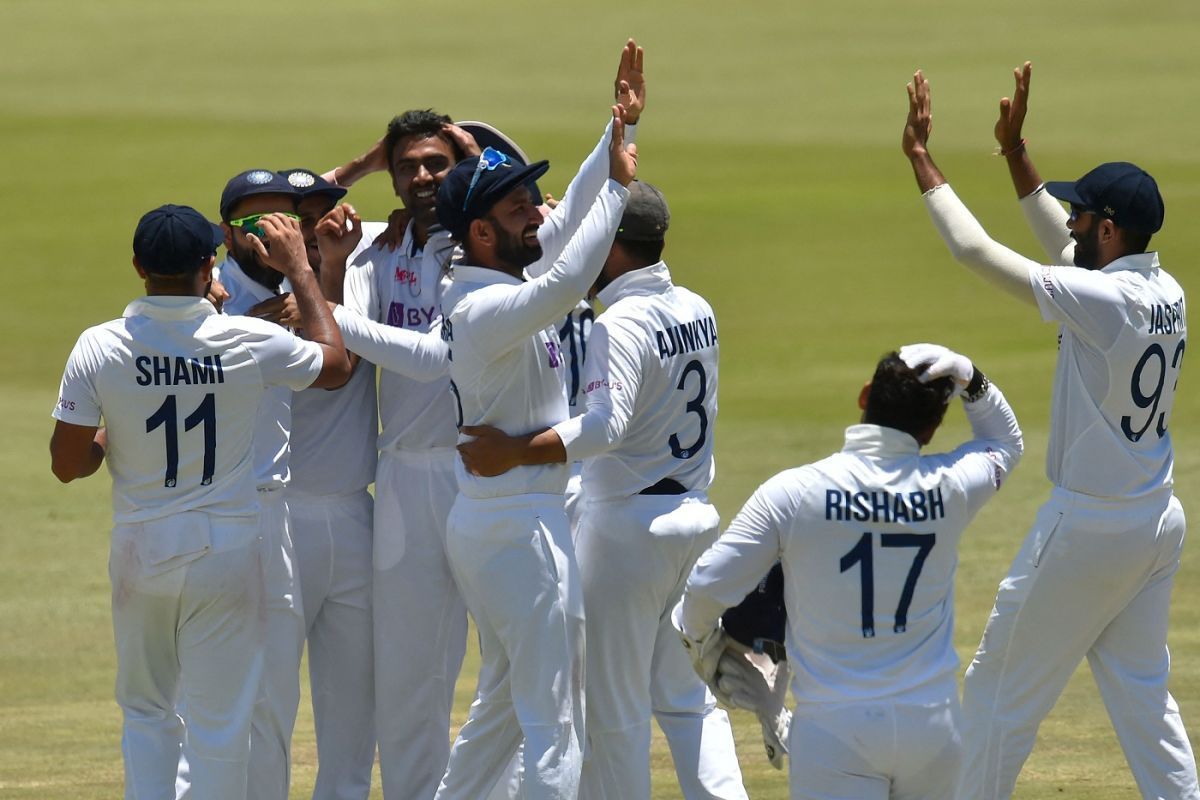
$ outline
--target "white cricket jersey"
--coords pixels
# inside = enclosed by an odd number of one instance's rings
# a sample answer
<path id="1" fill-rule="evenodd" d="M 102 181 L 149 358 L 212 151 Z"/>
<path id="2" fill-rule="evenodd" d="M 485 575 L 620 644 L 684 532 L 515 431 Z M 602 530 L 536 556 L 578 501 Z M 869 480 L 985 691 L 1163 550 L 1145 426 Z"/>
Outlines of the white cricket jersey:
<path id="1" fill-rule="evenodd" d="M 607 309 L 595 320 L 584 377 L 586 413 L 554 426 L 566 448 L 568 460 L 584 459 L 583 482 L 589 497 L 600 499 L 631 496 L 669 477 L 690 491 L 707 491 L 714 477 L 713 438 L 717 407 L 718 339 L 714 311 L 702 297 L 673 283 L 666 263 L 660 263 L 619 276 L 597 296 Z"/>
<path id="2" fill-rule="evenodd" d="M 922 456 L 915 438 L 895 429 L 863 424 L 847 428 L 844 450 L 821 461 L 777 474 L 757 490 L 713 547 L 700 557 L 688 581 L 682 608 L 683 629 L 696 638 L 713 628 L 724 610 L 739 603 L 777 561 L 782 560 L 788 621 L 786 643 L 796 703 L 857 702 L 902 695 L 912 701 L 935 700 L 953 683 L 958 661 L 953 646 L 953 594 L 958 542 L 965 528 L 984 502 L 993 497 L 1021 454 L 1021 435 L 1015 417 L 1000 391 L 994 385 L 979 402 L 964 404 L 975 438 L 950 453 Z"/>
<path id="3" fill-rule="evenodd" d="M 363 490 L 374 480 L 377 458 L 378 415 L 376 397 L 375 365 L 369 359 L 359 360 L 347 384 L 333 390 L 311 388 L 295 394 L 292 403 L 292 427 L 290 441 L 290 491 L 316 495 L 343 494 Z M 363 227 L 363 236 L 349 260 L 371 245 L 384 226 L 377 223 L 365 223 Z M 285 279 L 284 287 L 291 288 Z"/>
<path id="4" fill-rule="evenodd" d="M 1057 486 L 1098 497 L 1137 497 L 1172 486 L 1173 450 L 1168 428 L 1186 342 L 1185 294 L 1173 277 L 1160 268 L 1157 252 L 1122 257 L 1098 271 L 1065 266 L 1041 267 L 1029 270 L 1030 282 L 1044 320 L 1059 323 L 1059 353 L 1056 367 L 1046 474 Z"/>
<path id="5" fill-rule="evenodd" d="M 464 265 L 454 267 L 453 281 L 444 298 L 446 313 L 444 332 L 450 347 L 452 387 L 459 402 L 459 421 L 468 425 L 492 425 L 513 436 L 542 429 L 568 418 L 561 345 L 556 325 L 589 289 L 603 265 L 628 198 L 628 190 L 610 179 L 598 194 L 585 220 L 549 271 L 527 282 L 494 269 Z M 460 493 L 475 499 L 530 493 L 563 494 L 567 480 L 567 465 L 520 466 L 500 476 L 487 478 L 467 474 L 460 459 L 455 460 Z"/>
<path id="6" fill-rule="evenodd" d="M 259 407 L 254 439 L 254 478 L 256 486 L 261 489 L 285 486 L 290 480 L 289 464 L 292 394 L 286 387 L 276 386 L 265 392 Z M 217 267 L 214 274 L 230 294 L 223 306 L 223 312 L 228 315 L 243 315 L 256 304 L 276 296 L 275 292 L 248 277 L 230 254 Z"/>
<path id="7" fill-rule="evenodd" d="M 251 443 L 254 439 L 256 412 L 265 395 L 277 388 L 289 394 L 313 383 L 322 368 L 322 352 L 316 344 L 305 342 L 276 325 L 258 319 L 219 315 L 210 303 L 202 298 L 151 296 L 130 303 L 122 318 L 89 329 L 81 335 L 66 365 L 54 418 L 81 426 L 107 425 L 109 444 L 105 460 L 113 479 L 114 523 L 123 524 L 145 522 L 185 511 L 203 511 L 220 515 L 255 514 L 258 504 L 252 473 Z"/>
<path id="8" fill-rule="evenodd" d="M 595 319 L 595 311 L 590 301 L 582 300 L 567 315 L 558 327 L 561 348 L 566 362 L 564 372 L 566 383 L 569 415 L 573 417 L 583 414 L 586 404 L 582 389 L 589 342 Z"/>
<path id="9" fill-rule="evenodd" d="M 444 232 L 432 234 L 423 249 L 416 246 L 411 222 L 398 249 L 392 252 L 380 246 L 369 247 L 351 259 L 347 266 L 344 306 L 368 319 L 417 333 L 428 333 L 442 311 L 442 295 L 446 281 L 444 266 L 454 245 Z M 449 391 L 449 377 L 423 382 L 384 368 L 379 379 L 379 411 L 383 430 L 378 438 L 378 449 L 424 449 L 453 446 L 456 440 L 454 400 Z"/>

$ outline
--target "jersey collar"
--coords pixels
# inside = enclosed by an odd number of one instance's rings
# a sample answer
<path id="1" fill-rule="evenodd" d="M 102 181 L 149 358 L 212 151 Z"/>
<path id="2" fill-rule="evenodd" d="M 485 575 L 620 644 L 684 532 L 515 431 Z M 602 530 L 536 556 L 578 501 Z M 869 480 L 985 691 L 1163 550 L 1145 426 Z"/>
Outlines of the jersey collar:
<path id="1" fill-rule="evenodd" d="M 672 287 L 671 275 L 665 262 L 660 261 L 650 266 L 628 272 L 615 279 L 597 294 L 597 298 L 607 307 L 624 297 L 635 295 L 655 295 L 663 293 Z"/>
<path id="2" fill-rule="evenodd" d="M 1122 271 L 1142 271 L 1160 268 L 1157 250 L 1143 253 L 1128 255 L 1115 260 L 1104 267 L 1101 271 L 1107 273 Z"/>
<path id="3" fill-rule="evenodd" d="M 143 316 L 163 320 L 183 320 L 214 315 L 218 313 L 211 303 L 205 298 L 189 296 L 158 295 L 142 297 L 130 303 L 124 310 L 123 317 Z"/>
<path id="4" fill-rule="evenodd" d="M 845 445 L 842 452 L 869 457 L 885 458 L 918 455 L 920 448 L 914 437 L 897 429 L 871 424 L 857 424 L 847 428 L 845 434 Z"/>
<path id="5" fill-rule="evenodd" d="M 218 267 L 219 280 L 230 290 L 231 300 L 238 294 L 243 292 L 250 295 L 255 301 L 260 302 L 276 296 L 273 291 L 248 277 L 231 256 L 227 256 Z"/>
<path id="6" fill-rule="evenodd" d="M 459 264 L 454 266 L 453 273 L 453 280 L 472 283 L 520 285 L 525 281 L 496 269 Z"/>

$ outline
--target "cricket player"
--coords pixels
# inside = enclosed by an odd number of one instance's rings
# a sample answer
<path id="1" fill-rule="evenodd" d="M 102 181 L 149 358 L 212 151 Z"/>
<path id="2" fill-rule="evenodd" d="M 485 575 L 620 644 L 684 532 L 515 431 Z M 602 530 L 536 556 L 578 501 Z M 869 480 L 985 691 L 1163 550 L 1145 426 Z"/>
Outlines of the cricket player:
<path id="1" fill-rule="evenodd" d="M 290 782 L 290 742 L 300 699 L 299 669 L 305 637 L 305 621 L 296 570 L 296 562 L 284 489 L 290 480 L 289 464 L 292 391 L 284 387 L 272 387 L 259 405 L 254 435 L 254 482 L 258 491 L 262 534 L 266 549 L 266 658 L 260 698 L 253 718 L 249 797 L 259 800 L 285 800 Z M 286 178 L 270 170 L 256 169 L 240 173 L 228 181 L 219 200 L 227 257 L 216 269 L 229 296 L 224 305 L 224 313 L 232 315 L 247 314 L 254 305 L 279 295 L 284 275 L 270 268 L 251 240 L 262 214 L 283 213 L 300 228 L 296 207 L 300 193 Z"/>
<path id="2" fill-rule="evenodd" d="M 313 800 L 364 800 L 369 795 L 375 750 L 371 596 L 373 500 L 366 487 L 375 479 L 377 421 L 374 364 L 352 356 L 352 378 L 338 390 L 312 389 L 293 394 L 289 465 L 292 478 L 285 490 L 304 617 L 318 762 Z M 318 223 L 337 207 L 346 190 L 332 185 L 310 170 L 294 169 L 279 173 L 300 193 L 297 208 L 310 266 L 320 279 L 323 262 L 342 273 L 346 259 L 371 243 L 358 225 L 353 236 L 318 236 Z M 301 325 L 293 293 L 285 293 L 256 304 L 246 313 L 293 327 Z M 354 209 L 341 206 L 341 220 Z"/>
<path id="3" fill-rule="evenodd" d="M 953 596 L 958 544 L 973 515 L 997 492 L 1021 456 L 1022 438 L 1014 414 L 1003 396 L 967 358 L 938 345 L 921 344 L 884 356 L 858 397 L 862 423 L 847 428 L 843 450 L 815 463 L 778 473 L 757 490 L 714 545 L 699 557 L 674 616 L 698 673 L 710 682 L 727 643 L 719 621 L 725 610 L 740 603 L 778 560 L 782 563 L 787 621 L 786 647 L 795 706 L 789 737 L 791 798 L 823 798 L 952 800 L 962 759 L 953 628 Z M 941 423 L 951 397 L 961 393 L 974 438 L 947 454 L 921 455 Z"/>
<path id="4" fill-rule="evenodd" d="M 501 474 L 518 465 L 583 461 L 582 506 L 574 532 L 587 618 L 587 734 L 590 750 L 582 770 L 580 798 L 650 798 L 650 716 L 657 718 L 674 756 L 677 773 L 685 798 L 746 798 L 728 717 L 693 671 L 668 619 L 697 556 L 717 538 L 719 517 L 706 495 L 714 475 L 713 434 L 717 408 L 718 335 L 714 312 L 705 299 L 674 283 L 662 255 L 670 214 L 663 194 L 651 184 L 635 181 L 609 255 L 592 292 L 606 307 L 591 332 L 591 355 L 582 374 L 585 413 L 540 431 L 510 438 L 492 428 L 464 427 L 463 433 L 480 437 L 459 446 L 467 470 L 482 475 Z"/>
<path id="5" fill-rule="evenodd" d="M 148 295 L 130 304 L 123 317 L 83 332 L 64 371 L 51 446 L 52 470 L 63 483 L 93 474 L 105 460 L 113 479 L 114 522 L 110 566 L 117 661 L 116 696 L 124 717 L 125 798 L 176 797 L 176 771 L 182 754 L 189 766 L 190 798 L 219 800 L 246 797 L 251 720 L 264 665 L 264 557 L 259 524 L 260 494 L 254 490 L 252 455 L 256 409 L 272 386 L 289 390 L 340 384 L 350 375 L 343 344 L 306 261 L 298 224 L 279 214 L 263 216 L 246 242 L 268 267 L 281 270 L 291 280 L 312 341 L 302 341 L 276 326 L 252 318 L 220 316 L 205 297 L 223 232 L 189 207 L 166 205 L 143 215 L 133 236 L 134 264 Z"/>
<path id="6" fill-rule="evenodd" d="M 1173 455 L 1169 423 L 1186 340 L 1184 292 L 1147 246 L 1164 221 L 1164 205 L 1154 179 L 1131 163 L 1106 163 L 1073 182 L 1041 184 L 1020 134 L 1027 101 L 1029 69 L 1018 70 L 1018 93 L 1004 102 L 996 130 L 1026 216 L 1054 266 L 1043 266 L 993 241 L 957 197 L 929 155 L 930 90 L 920 71 L 908 87 L 910 103 L 902 144 L 935 225 L 955 258 L 1058 325 L 1058 351 L 1046 472 L 1054 487 L 997 593 L 996 603 L 964 682 L 965 753 L 972 770 L 963 774 L 960 798 L 1008 798 L 1034 744 L 1036 731 L 1082 658 L 1086 656 L 1135 779 L 1144 798 L 1200 798 L 1193 751 L 1168 684 L 1167 628 L 1170 592 L 1179 563 L 1185 525 L 1183 511 L 1172 490 Z M 1056 199 L 1070 203 L 1069 216 Z"/>
<path id="7" fill-rule="evenodd" d="M 523 738 L 523 791 L 526 798 L 574 797 L 578 791 L 583 729 L 583 612 L 577 568 L 563 504 L 567 473 L 565 465 L 520 467 L 493 479 L 470 475 L 458 461 L 455 472 L 460 489 L 447 521 L 447 554 L 456 580 L 479 631 L 482 661 L 477 698 L 456 741 L 436 798 L 478 800 L 492 789 Z M 553 266 L 538 278 L 526 280 L 522 271 L 543 255 L 538 232 L 545 219 L 533 201 L 529 185 L 549 169 L 544 161 L 521 167 L 493 148 L 456 165 L 439 188 L 438 219 L 463 249 L 463 261 L 454 267 L 453 281 L 444 298 L 444 331 L 450 347 L 451 380 L 461 424 L 488 424 L 510 433 L 539 429 L 568 418 L 560 346 L 555 325 L 587 292 L 600 270 L 621 217 L 636 168 L 636 155 L 624 145 L 622 107 L 613 105 L 608 178 Z"/>

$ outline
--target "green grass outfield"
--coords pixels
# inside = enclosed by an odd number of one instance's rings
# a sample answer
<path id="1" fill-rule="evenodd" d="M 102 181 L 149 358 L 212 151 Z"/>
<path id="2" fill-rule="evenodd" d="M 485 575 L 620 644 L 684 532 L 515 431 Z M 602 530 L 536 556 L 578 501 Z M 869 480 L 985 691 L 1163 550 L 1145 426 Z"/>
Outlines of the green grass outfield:
<path id="1" fill-rule="evenodd" d="M 935 114 L 934 153 L 960 194 L 997 238 L 1036 255 L 990 138 L 997 98 L 1011 91 L 1010 69 L 1028 57 L 1035 65 L 1029 146 L 1047 178 L 1074 178 L 1101 160 L 1136 160 L 1159 178 L 1169 211 L 1159 242 L 1164 264 L 1198 297 L 1200 154 L 1197 145 L 1200 51 L 1194 46 L 1200 13 L 1190 0 L 1144 4 L 932 1 L 567 3 L 227 2 L 0 0 L 0 165 L 0 252 L 4 254 L 0 482 L 0 798 L 110 798 L 119 795 L 121 768 L 106 568 L 109 480 L 103 476 L 62 488 L 50 475 L 46 450 L 57 383 L 71 345 L 82 327 L 117 316 L 141 288 L 129 264 L 131 232 L 140 213 L 165 201 L 191 203 L 213 216 L 226 177 L 248 167 L 333 166 L 375 140 L 391 114 L 416 105 L 497 124 L 554 166 L 543 185 L 558 195 L 604 124 L 617 51 L 631 33 L 647 48 L 650 105 L 639 135 L 642 176 L 664 187 L 674 213 L 667 258 L 678 280 L 710 298 L 719 317 L 723 358 L 715 499 L 727 520 L 762 479 L 840 448 L 842 427 L 854 421 L 856 392 L 880 353 L 908 341 L 939 341 L 972 355 L 1008 394 L 1026 430 L 1027 456 L 1011 483 L 970 529 L 961 550 L 956 643 L 965 658 L 977 643 L 998 582 L 1049 487 L 1042 473 L 1056 330 L 951 262 L 927 218 L 898 145 L 906 107 L 904 83 L 918 65 L 932 78 Z M 1090 677 L 1080 673 L 1048 720 L 1017 790 L 1020 797 L 1127 798 L 1135 791 Z M 1200 730 L 1200 574 L 1192 544 L 1177 581 L 1172 621 L 1173 689 L 1195 734 Z M 1178 492 L 1188 507 L 1200 497 L 1200 402 L 1191 366 L 1179 387 L 1174 416 Z M 752 798 L 785 798 L 785 779 L 762 759 L 755 723 L 737 714 L 740 755 Z M 307 797 L 316 767 L 310 714 L 304 708 L 296 733 L 294 797 Z M 387 181 L 375 178 L 350 197 L 367 218 L 382 219 L 393 206 Z M 655 798 L 677 798 L 666 748 L 655 740 Z M 933 445 L 951 447 L 967 433 L 957 410 Z M 474 659 L 459 682 L 460 721 L 474 683 Z"/>

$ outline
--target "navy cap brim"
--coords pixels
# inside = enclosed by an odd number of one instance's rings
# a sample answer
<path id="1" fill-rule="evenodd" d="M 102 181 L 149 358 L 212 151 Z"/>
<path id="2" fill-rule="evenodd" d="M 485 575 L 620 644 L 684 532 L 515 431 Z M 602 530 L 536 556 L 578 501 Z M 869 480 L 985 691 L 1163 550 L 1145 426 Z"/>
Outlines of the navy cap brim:
<path id="1" fill-rule="evenodd" d="M 489 147 L 508 154 L 523 165 L 529 164 L 529 158 L 517 143 L 497 128 L 486 123 L 478 121 L 465 121 L 457 123 L 458 127 L 471 134 L 481 149 Z"/>
<path id="2" fill-rule="evenodd" d="M 1076 186 L 1076 182 L 1063 182 L 1046 182 L 1044 185 L 1046 192 L 1057 199 L 1080 206 L 1086 206 L 1089 204 L 1080 196 Z"/>
<path id="3" fill-rule="evenodd" d="M 214 253 L 224 242 L 225 237 L 223 228 L 219 225 L 210 223 L 212 229 L 213 239 L 213 249 Z"/>

